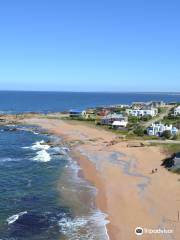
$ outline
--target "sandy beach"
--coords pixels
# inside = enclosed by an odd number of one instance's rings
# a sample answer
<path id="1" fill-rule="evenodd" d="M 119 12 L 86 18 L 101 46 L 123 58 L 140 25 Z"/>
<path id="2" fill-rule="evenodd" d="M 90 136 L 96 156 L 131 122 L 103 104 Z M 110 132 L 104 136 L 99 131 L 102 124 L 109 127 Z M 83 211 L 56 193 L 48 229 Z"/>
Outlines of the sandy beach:
<path id="1" fill-rule="evenodd" d="M 172 173 L 160 166 L 162 161 L 166 156 L 158 146 L 132 147 L 128 147 L 129 142 L 119 140 L 115 134 L 105 130 L 89 126 L 81 123 L 82 122 L 64 121 L 56 119 L 36 118 L 32 118 L 23 121 L 29 124 L 36 124 L 46 129 L 52 133 L 63 137 L 63 141 L 71 146 L 73 158 L 77 160 L 81 167 L 83 176 L 91 182 L 97 189 L 96 203 L 98 208 L 102 211 L 107 214 L 107 219 L 109 222 L 107 229 L 109 237 L 112 240 L 153 239 L 179 239 L 180 233 L 180 223 L 178 220 L 178 212 L 180 208 L 179 182 L 180 176 Z M 140 237 L 135 235 L 135 228 L 139 226 L 148 229 L 167 229 L 172 230 L 172 233 L 166 234 L 151 234 L 145 233 Z M 152 174 L 152 169 L 158 168 L 156 173 Z"/>

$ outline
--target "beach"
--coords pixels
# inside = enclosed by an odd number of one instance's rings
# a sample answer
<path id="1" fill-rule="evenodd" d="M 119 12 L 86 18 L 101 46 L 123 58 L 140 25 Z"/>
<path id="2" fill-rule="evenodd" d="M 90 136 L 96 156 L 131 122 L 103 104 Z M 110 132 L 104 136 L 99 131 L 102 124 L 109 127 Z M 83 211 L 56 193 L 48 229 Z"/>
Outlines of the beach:
<path id="1" fill-rule="evenodd" d="M 110 240 L 139 239 L 135 234 L 135 228 L 140 227 L 151 230 L 161 229 L 170 230 L 169 233 L 159 234 L 161 233 L 144 233 L 140 239 L 177 239 L 180 234 L 179 226 L 178 213 L 180 208 L 179 189 L 179 176 L 168 171 L 161 166 L 162 161 L 166 156 L 158 146 L 128 147 L 131 143 L 118 139 L 114 133 L 79 122 L 73 121 L 65 121 L 57 119 L 51 119 L 34 117 L 34 118 L 20 120 L 26 123 L 38 125 L 52 133 L 63 138 L 63 142 L 69 146 L 71 150 L 70 155 L 80 164 L 82 176 L 95 186 L 97 190 L 96 199 L 97 208 L 107 215 L 107 232 Z M 157 172 L 152 174 L 152 170 L 157 168 Z"/>

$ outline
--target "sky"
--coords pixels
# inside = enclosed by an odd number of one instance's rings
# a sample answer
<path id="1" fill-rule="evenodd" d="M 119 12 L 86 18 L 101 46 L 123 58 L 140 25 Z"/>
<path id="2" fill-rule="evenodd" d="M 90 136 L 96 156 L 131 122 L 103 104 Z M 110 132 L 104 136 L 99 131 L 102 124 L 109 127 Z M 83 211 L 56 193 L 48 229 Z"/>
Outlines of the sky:
<path id="1" fill-rule="evenodd" d="M 0 90 L 30 90 L 53 91 L 134 91 L 147 92 L 154 91 L 161 92 L 165 91 L 180 92 L 180 33 L 179 29 L 180 25 L 180 0 L 108 0 L 15 0 L 2 0 L 0 3 Z"/>

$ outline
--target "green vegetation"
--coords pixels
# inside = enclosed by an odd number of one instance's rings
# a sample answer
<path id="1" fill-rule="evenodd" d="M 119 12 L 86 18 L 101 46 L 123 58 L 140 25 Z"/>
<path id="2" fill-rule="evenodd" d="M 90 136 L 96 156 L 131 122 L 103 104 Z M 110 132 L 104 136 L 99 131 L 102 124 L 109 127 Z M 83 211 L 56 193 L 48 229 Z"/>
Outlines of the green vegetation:
<path id="1" fill-rule="evenodd" d="M 166 108 L 164 107 L 159 107 L 158 109 L 158 113 L 161 114 L 166 112 Z"/>
<path id="2" fill-rule="evenodd" d="M 148 115 L 141 117 L 141 120 L 145 122 L 150 121 L 152 118 L 152 116 Z"/>
<path id="3" fill-rule="evenodd" d="M 152 146 L 159 146 L 161 147 L 163 152 L 169 156 L 171 156 L 176 153 L 179 152 L 180 152 L 180 144 L 172 143 L 168 143 L 164 144 L 160 143 L 151 143 Z"/>
<path id="4" fill-rule="evenodd" d="M 169 130 L 165 130 L 162 134 L 161 137 L 166 139 L 170 139 L 172 136 L 171 132 Z"/>
<path id="5" fill-rule="evenodd" d="M 165 116 L 162 121 L 162 123 L 170 125 L 171 124 L 176 127 L 179 128 L 180 128 L 180 116 L 167 115 L 169 116 Z"/>
<path id="6" fill-rule="evenodd" d="M 122 108 L 116 108 L 112 111 L 119 114 L 124 114 L 126 110 L 126 108 L 124 107 Z"/>
<path id="7" fill-rule="evenodd" d="M 133 131 L 135 135 L 136 133 L 136 135 L 141 137 L 144 136 L 144 130 L 141 126 L 137 126 L 134 130 L 135 131 Z"/>
<path id="8" fill-rule="evenodd" d="M 171 172 L 178 174 L 180 174 L 180 169 L 172 169 Z"/>

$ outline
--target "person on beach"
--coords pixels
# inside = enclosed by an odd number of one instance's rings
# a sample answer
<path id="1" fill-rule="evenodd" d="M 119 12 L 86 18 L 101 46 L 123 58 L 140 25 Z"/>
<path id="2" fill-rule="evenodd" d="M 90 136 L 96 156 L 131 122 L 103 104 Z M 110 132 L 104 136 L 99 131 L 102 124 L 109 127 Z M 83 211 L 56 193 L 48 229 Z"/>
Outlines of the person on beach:
<path id="1" fill-rule="evenodd" d="M 154 169 L 152 169 L 152 174 L 158 171 L 158 169 L 156 168 Z"/>

